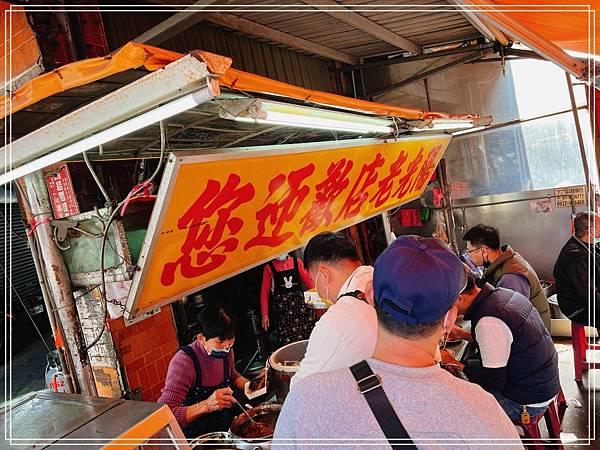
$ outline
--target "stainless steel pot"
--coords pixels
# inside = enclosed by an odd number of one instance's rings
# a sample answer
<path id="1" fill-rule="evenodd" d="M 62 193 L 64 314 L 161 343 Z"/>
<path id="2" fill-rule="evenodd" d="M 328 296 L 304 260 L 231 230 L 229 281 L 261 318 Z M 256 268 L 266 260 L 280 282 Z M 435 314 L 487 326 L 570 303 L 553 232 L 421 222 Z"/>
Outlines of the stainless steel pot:
<path id="1" fill-rule="evenodd" d="M 244 428 L 247 427 L 250 420 L 246 415 L 242 413 L 235 418 L 232 423 L 229 431 L 233 438 L 237 448 L 244 450 L 266 450 L 270 449 L 273 435 L 262 436 L 258 438 L 249 438 L 244 435 Z M 261 419 L 264 421 L 269 415 L 272 419 L 270 421 L 274 429 L 278 417 L 282 407 L 282 404 L 266 404 L 246 410 L 249 416 L 256 420 Z"/>
<path id="2" fill-rule="evenodd" d="M 216 450 L 224 450 L 235 449 L 239 448 L 235 444 L 235 440 L 231 434 L 231 433 L 223 431 L 224 432 L 213 432 L 202 435 L 192 440 L 189 445 L 191 449 L 201 449 L 208 448 Z"/>

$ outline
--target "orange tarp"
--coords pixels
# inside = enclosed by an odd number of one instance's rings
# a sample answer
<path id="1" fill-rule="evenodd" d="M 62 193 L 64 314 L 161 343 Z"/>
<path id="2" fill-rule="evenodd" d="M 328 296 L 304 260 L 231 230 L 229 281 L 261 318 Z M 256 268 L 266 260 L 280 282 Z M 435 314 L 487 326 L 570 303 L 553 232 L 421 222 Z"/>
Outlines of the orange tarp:
<path id="1" fill-rule="evenodd" d="M 87 84 L 126 70 L 144 67 L 149 70 L 156 70 L 181 57 L 181 54 L 153 47 L 130 42 L 112 55 L 105 57 L 100 57 L 88 59 L 71 63 L 37 77 L 24 85 L 12 93 L 12 104 L 9 104 L 9 98 L 6 94 L 2 99 L 2 115 L 14 113 L 43 99 L 75 87 Z"/>
<path id="2" fill-rule="evenodd" d="M 0 33 L 2 40 L 0 51 L 2 58 L 9 58 L 9 61 L 3 61 L 0 64 L 0 71 L 3 84 L 12 76 L 13 80 L 36 65 L 41 56 L 37 41 L 34 33 L 27 20 L 23 7 L 12 5 L 6 2 L 0 1 Z M 5 70 L 9 70 L 9 74 L 5 73 Z M 13 66 L 9 69 L 9 64 Z"/>
<path id="3" fill-rule="evenodd" d="M 88 59 L 68 64 L 34 79 L 12 93 L 11 113 L 16 112 L 43 99 L 75 87 L 90 83 L 120 72 L 141 67 L 151 71 L 161 68 L 183 56 L 182 54 L 134 42 L 130 42 L 113 54 L 106 57 Z M 207 63 L 210 70 L 217 75 L 222 86 L 249 92 L 271 94 L 307 101 L 330 106 L 344 108 L 381 115 L 401 117 L 407 119 L 438 118 L 478 118 L 476 115 L 457 116 L 392 106 L 299 87 L 235 69 L 229 68 L 231 60 L 228 58 L 194 50 L 193 54 Z M 8 108 L 9 96 L 3 96 L 2 101 L 4 106 Z"/>
<path id="4" fill-rule="evenodd" d="M 584 53 L 599 55 L 600 51 L 600 0 L 574 1 L 569 2 L 564 0 L 546 0 L 539 2 L 539 7 L 533 2 L 525 2 L 521 0 L 492 0 L 492 3 L 502 7 L 515 7 L 507 10 L 499 9 L 505 14 L 563 49 Z M 594 47 L 594 36 L 596 41 Z M 596 14 L 591 13 L 595 10 Z"/>

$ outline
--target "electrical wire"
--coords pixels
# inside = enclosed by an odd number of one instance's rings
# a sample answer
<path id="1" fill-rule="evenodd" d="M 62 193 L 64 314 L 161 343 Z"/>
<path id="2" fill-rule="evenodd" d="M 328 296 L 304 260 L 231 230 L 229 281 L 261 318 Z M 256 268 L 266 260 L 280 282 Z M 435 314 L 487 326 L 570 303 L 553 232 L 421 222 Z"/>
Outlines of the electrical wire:
<path id="1" fill-rule="evenodd" d="M 166 145 L 164 122 L 160 120 L 159 124 L 160 128 L 161 148 L 159 163 L 151 176 L 134 191 L 132 192 L 116 206 L 107 220 L 103 234 L 100 251 L 101 286 L 102 286 L 101 292 L 104 308 L 104 317 L 101 330 L 93 341 L 83 349 L 83 353 L 87 352 L 99 342 L 103 335 L 106 328 L 106 323 L 108 316 L 108 302 L 106 294 L 106 276 L 104 262 L 105 251 L 108 232 L 112 223 L 120 209 L 127 200 L 141 192 L 150 183 L 156 178 L 162 167 Z"/>
<path id="2" fill-rule="evenodd" d="M 43 335 L 39 329 L 20 295 L 14 286 L 3 265 L 0 262 L 0 267 L 4 273 L 5 278 L 8 282 L 15 295 L 21 304 L 26 313 L 38 334 L 44 345 L 47 349 L 50 354 L 52 351 L 46 342 Z"/>
<path id="3" fill-rule="evenodd" d="M 84 161 L 88 168 L 92 176 L 100 190 L 106 201 L 105 205 L 108 207 L 112 205 L 112 202 L 98 176 L 93 168 L 91 164 L 86 150 L 83 154 Z"/>

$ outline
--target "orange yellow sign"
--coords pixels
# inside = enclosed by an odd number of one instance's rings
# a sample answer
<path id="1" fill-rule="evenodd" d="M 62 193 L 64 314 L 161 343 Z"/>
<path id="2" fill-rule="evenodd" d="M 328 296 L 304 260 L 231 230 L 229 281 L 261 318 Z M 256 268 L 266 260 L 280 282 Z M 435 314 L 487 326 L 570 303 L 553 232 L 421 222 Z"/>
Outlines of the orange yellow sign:
<path id="1" fill-rule="evenodd" d="M 344 228 L 419 197 L 430 179 L 450 140 L 450 136 L 430 136 L 358 145 L 352 142 L 332 144 L 328 147 L 262 151 L 222 155 L 182 156 L 172 157 L 166 171 L 139 264 L 142 269 L 135 275 L 128 303 L 129 316 L 152 309 L 224 279 L 302 245 L 319 232 Z"/>

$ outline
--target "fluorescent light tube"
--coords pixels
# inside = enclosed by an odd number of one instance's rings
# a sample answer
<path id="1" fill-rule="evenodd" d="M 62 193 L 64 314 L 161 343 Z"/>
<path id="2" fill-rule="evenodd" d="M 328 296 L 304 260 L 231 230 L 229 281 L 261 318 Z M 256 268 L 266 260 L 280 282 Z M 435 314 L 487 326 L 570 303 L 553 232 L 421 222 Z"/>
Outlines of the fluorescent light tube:
<path id="1" fill-rule="evenodd" d="M 246 110 L 237 115 L 232 114 L 224 110 L 220 113 L 222 118 L 240 122 L 294 127 L 324 130 L 334 130 L 355 133 L 369 133 L 392 134 L 395 128 L 393 122 L 388 120 L 315 108 L 311 108 L 289 104 L 262 100 L 258 100 Z"/>
<path id="2" fill-rule="evenodd" d="M 379 125 L 359 123 L 355 123 L 347 121 L 339 120 L 288 114 L 276 112 L 268 112 L 263 119 L 257 118 L 255 119 L 247 117 L 236 117 L 234 120 L 242 122 L 272 125 L 278 125 L 305 128 L 324 130 L 334 130 L 355 133 L 376 133 L 391 134 L 393 131 L 392 127 Z"/>
<path id="3" fill-rule="evenodd" d="M 186 95 L 170 102 L 164 104 L 118 124 L 59 149 L 0 175 L 0 186 L 16 179 L 91 149 L 139 130 L 190 109 L 215 98 L 208 86 L 200 90 Z M 9 156 L 10 154 L 10 142 L 9 145 Z"/>

